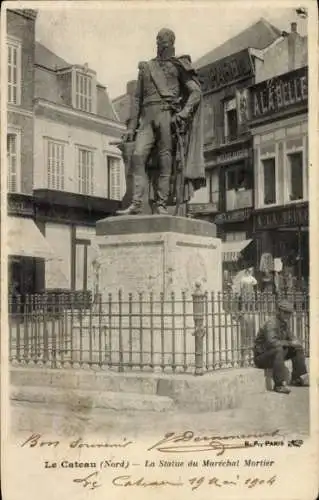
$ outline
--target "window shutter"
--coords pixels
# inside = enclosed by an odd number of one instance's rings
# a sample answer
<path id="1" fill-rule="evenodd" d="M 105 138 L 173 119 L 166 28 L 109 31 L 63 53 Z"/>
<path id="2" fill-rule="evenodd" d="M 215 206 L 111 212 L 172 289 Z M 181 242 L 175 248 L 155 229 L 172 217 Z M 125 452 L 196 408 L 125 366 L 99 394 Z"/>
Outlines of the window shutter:
<path id="1" fill-rule="evenodd" d="M 92 80 L 91 76 L 77 72 L 76 73 L 76 80 L 75 91 L 76 95 L 75 102 L 76 108 L 83 111 L 92 112 Z"/>
<path id="2" fill-rule="evenodd" d="M 18 87 L 20 86 L 19 75 L 20 67 L 19 69 L 20 61 L 18 56 L 20 49 L 19 45 L 14 44 L 9 42 L 7 46 L 8 48 L 8 104 L 18 104 Z"/>
<path id="3" fill-rule="evenodd" d="M 87 153 L 89 153 L 90 161 L 90 194 L 93 195 L 94 193 L 94 165 L 93 152 L 91 151 Z"/>
<path id="4" fill-rule="evenodd" d="M 113 157 L 112 161 L 111 178 L 111 198 L 116 200 L 120 200 L 120 163 L 118 159 Z"/>
<path id="5" fill-rule="evenodd" d="M 81 194 L 90 195 L 94 195 L 94 152 L 83 148 L 78 148 L 78 192 Z"/>
<path id="6" fill-rule="evenodd" d="M 51 189 L 64 190 L 64 151 L 65 145 L 51 140 L 46 140 L 47 142 L 46 146 L 47 156 L 47 174 L 48 188 Z"/>
<path id="7" fill-rule="evenodd" d="M 7 184 L 9 192 L 16 192 L 19 190 L 18 181 L 18 163 L 17 140 L 17 134 L 7 134 L 7 155 L 8 173 Z"/>

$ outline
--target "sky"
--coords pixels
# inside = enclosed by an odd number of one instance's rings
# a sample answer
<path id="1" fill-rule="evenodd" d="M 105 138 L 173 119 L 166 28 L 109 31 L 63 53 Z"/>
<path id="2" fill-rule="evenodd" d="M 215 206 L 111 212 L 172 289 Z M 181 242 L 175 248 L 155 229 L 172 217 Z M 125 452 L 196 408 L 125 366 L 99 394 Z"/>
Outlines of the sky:
<path id="1" fill-rule="evenodd" d="M 36 23 L 36 39 L 69 63 L 78 64 L 88 63 L 89 67 L 97 72 L 97 78 L 100 83 L 106 86 L 109 94 L 112 99 L 126 92 L 126 82 L 136 78 L 138 61 L 155 57 L 155 39 L 157 31 L 164 26 L 174 30 L 176 37 L 176 54 L 189 53 L 194 61 L 256 21 L 263 17 L 279 28 L 289 31 L 291 22 L 297 20 L 299 32 L 305 32 L 306 22 L 295 15 L 295 3 L 291 9 L 292 2 L 280 4 L 274 0 L 266 6 L 263 2 L 255 0 L 252 4 L 241 0 L 236 3 L 212 1 L 199 2 L 167 1 L 157 2 L 150 1 L 146 3 L 129 1 L 123 2 L 83 2 L 81 9 L 79 2 L 67 2 L 57 9 L 58 2 L 48 2 L 38 9 L 38 15 Z"/>

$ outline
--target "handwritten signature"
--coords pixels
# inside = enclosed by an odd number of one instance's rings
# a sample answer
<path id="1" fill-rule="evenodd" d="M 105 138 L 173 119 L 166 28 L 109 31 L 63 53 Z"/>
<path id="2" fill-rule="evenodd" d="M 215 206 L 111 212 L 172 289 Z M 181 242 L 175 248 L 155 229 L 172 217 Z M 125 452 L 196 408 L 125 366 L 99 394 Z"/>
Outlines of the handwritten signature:
<path id="1" fill-rule="evenodd" d="M 206 484 L 208 486 L 214 486 L 219 488 L 227 486 L 235 486 L 242 485 L 250 489 L 260 485 L 267 485 L 271 486 L 276 482 L 277 476 L 272 476 L 268 479 L 261 479 L 257 477 L 250 477 L 246 479 L 241 479 L 239 475 L 232 479 L 223 480 L 215 476 L 211 477 L 202 476 L 198 477 L 193 477 L 183 482 L 180 478 L 174 481 L 170 480 L 157 479 L 155 480 L 146 480 L 143 476 L 136 479 L 130 475 L 123 475 L 112 478 L 112 485 L 116 487 L 140 487 L 144 488 L 155 487 L 178 487 L 189 486 L 193 491 Z M 73 479 L 73 482 L 81 485 L 89 490 L 93 490 L 102 486 L 99 476 L 99 472 L 96 471 L 85 477 Z"/>
<path id="2" fill-rule="evenodd" d="M 244 441 L 242 441 L 235 443 L 225 443 L 225 441 L 237 440 L 241 440 L 253 437 L 272 436 L 278 435 L 279 431 L 278 430 L 267 433 L 232 436 L 197 436 L 194 432 L 189 430 L 181 433 L 169 432 L 163 436 L 165 437 L 150 447 L 148 451 L 154 450 L 154 449 L 160 452 L 177 453 L 202 452 L 207 451 L 217 451 L 217 456 L 222 455 L 226 449 L 237 449 L 246 448 L 247 446 Z"/>

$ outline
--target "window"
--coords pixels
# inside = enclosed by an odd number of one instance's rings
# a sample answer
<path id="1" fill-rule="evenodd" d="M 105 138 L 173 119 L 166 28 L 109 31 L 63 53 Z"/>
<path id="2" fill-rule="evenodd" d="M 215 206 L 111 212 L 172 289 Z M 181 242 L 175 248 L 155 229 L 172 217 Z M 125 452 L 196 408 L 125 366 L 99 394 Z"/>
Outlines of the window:
<path id="1" fill-rule="evenodd" d="M 225 234 L 225 241 L 229 242 L 230 241 L 242 241 L 246 240 L 246 232 L 240 231 L 237 231 L 233 232 L 229 232 Z"/>
<path id="2" fill-rule="evenodd" d="M 21 45 L 17 42 L 8 42 L 7 46 L 8 50 L 8 103 L 13 104 L 20 105 L 21 80 Z"/>
<path id="3" fill-rule="evenodd" d="M 301 151 L 296 153 L 288 154 L 288 191 L 289 201 L 294 201 L 303 199 L 303 156 Z"/>
<path id="4" fill-rule="evenodd" d="M 204 109 L 203 113 L 204 117 L 204 143 L 206 144 L 210 142 L 214 137 L 214 126 L 215 128 L 214 119 L 214 94 L 213 96 L 209 95 L 210 96 L 205 96 L 204 101 Z"/>
<path id="5" fill-rule="evenodd" d="M 47 177 L 48 181 L 47 184 L 49 189 L 64 190 L 64 180 L 65 158 L 65 145 L 61 143 L 50 140 L 46 140 L 47 160 Z"/>
<path id="6" fill-rule="evenodd" d="M 94 164 L 93 151 L 86 149 L 82 148 L 78 148 L 78 190 L 80 194 L 90 195 L 94 194 L 93 184 L 94 178 Z"/>
<path id="7" fill-rule="evenodd" d="M 20 138 L 19 134 L 15 133 L 8 133 L 7 136 L 7 164 L 8 168 L 7 175 L 7 184 L 9 192 L 20 192 Z"/>
<path id="8" fill-rule="evenodd" d="M 218 205 L 219 199 L 219 176 L 218 171 L 213 171 L 209 173 L 208 181 L 209 195 L 209 203 L 212 203 Z"/>
<path id="9" fill-rule="evenodd" d="M 234 167 L 227 170 L 226 175 L 226 190 L 237 190 L 242 188 L 246 190 L 252 189 L 252 172 L 244 165 L 238 165 Z"/>
<path id="10" fill-rule="evenodd" d="M 275 158 L 270 158 L 268 159 L 262 160 L 263 170 L 264 195 L 264 205 L 276 204 L 276 167 Z"/>
<path id="11" fill-rule="evenodd" d="M 225 138 L 226 142 L 231 141 L 237 138 L 238 134 L 238 123 L 236 105 L 236 98 L 229 100 L 224 103 L 224 112 L 225 134 Z"/>
<path id="12" fill-rule="evenodd" d="M 76 73 L 76 108 L 83 111 L 92 112 L 92 79 L 90 76 L 77 72 Z"/>
<path id="13" fill-rule="evenodd" d="M 107 177 L 106 182 L 106 197 L 112 199 L 119 200 L 121 199 L 120 186 L 120 182 L 121 178 L 120 173 L 120 162 L 119 158 L 106 155 L 106 173 Z"/>

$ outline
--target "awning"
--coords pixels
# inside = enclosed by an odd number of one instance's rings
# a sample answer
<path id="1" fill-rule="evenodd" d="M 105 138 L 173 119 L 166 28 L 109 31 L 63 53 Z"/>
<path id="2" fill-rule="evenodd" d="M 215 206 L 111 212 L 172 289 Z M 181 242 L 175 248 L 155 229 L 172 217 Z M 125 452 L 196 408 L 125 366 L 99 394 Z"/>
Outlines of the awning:
<path id="1" fill-rule="evenodd" d="M 7 219 L 8 254 L 26 257 L 41 258 L 53 258 L 53 251 L 32 219 L 19 217 L 13 217 L 9 216 Z"/>
<path id="2" fill-rule="evenodd" d="M 222 247 L 223 261 L 226 262 L 232 262 L 237 261 L 239 257 L 241 252 L 254 240 L 250 239 L 247 240 L 222 242 Z"/>

